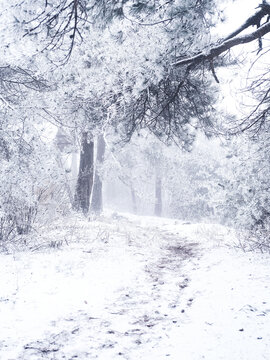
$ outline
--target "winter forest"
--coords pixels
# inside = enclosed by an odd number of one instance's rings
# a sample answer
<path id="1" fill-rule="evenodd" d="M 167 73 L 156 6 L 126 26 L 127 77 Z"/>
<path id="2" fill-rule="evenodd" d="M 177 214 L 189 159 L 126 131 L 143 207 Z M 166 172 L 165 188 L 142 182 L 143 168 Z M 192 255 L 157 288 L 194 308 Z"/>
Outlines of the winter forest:
<path id="1" fill-rule="evenodd" d="M 0 360 L 80 359 L 227 360 L 258 360 L 270 358 L 270 277 L 269 273 L 270 253 L 270 143 L 269 139 L 270 95 L 269 61 L 270 57 L 270 2 L 261 0 L 0 0 L 0 7 L 0 309 Z"/>

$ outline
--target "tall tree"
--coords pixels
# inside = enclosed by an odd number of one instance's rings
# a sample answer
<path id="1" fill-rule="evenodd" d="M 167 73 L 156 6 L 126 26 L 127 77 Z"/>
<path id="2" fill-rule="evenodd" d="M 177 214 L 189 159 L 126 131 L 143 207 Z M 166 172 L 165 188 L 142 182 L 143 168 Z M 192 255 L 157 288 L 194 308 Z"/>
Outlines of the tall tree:
<path id="1" fill-rule="evenodd" d="M 106 146 L 103 134 L 100 134 L 97 139 L 96 152 L 97 150 L 96 158 L 95 171 L 94 182 L 91 201 L 91 211 L 99 215 L 103 210 L 103 191 L 102 193 L 103 187 L 101 173 L 101 167 L 104 161 L 104 157 L 105 151 Z"/>
<path id="2" fill-rule="evenodd" d="M 93 185 L 94 165 L 94 142 L 92 137 L 89 132 L 83 132 L 81 140 L 80 163 L 75 195 L 74 200 L 74 209 L 81 211 L 85 214 L 87 214 L 89 210 L 90 202 L 90 198 Z"/>

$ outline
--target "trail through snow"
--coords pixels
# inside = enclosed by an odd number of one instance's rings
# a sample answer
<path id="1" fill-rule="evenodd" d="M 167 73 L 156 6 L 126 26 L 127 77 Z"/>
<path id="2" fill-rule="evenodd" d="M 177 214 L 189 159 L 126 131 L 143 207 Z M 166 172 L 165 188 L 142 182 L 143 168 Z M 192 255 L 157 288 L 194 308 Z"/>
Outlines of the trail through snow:
<path id="1" fill-rule="evenodd" d="M 68 224 L 57 224 L 31 244 L 32 250 L 0 255 L 0 322 L 0 360 L 75 359 L 99 359 L 103 360 L 120 359 L 152 359 L 195 360 L 199 359 L 216 360 L 221 359 L 256 360 L 270 358 L 270 317 L 269 254 L 248 254 L 232 247 L 232 238 L 227 229 L 216 225 L 186 224 L 168 219 L 142 218 L 129 215 L 117 215 L 90 222 L 82 219 L 70 220 Z"/>

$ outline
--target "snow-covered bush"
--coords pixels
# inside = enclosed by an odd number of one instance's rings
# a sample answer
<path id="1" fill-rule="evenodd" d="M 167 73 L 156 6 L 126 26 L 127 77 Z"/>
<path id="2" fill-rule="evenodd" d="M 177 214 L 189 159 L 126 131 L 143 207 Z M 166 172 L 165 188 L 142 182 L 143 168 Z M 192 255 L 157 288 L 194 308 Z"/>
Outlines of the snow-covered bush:
<path id="1" fill-rule="evenodd" d="M 174 160 L 171 164 L 167 172 L 167 187 L 169 204 L 168 207 L 169 216 L 185 220 L 194 221 L 216 222 L 223 223 L 224 214 L 222 209 L 224 200 L 224 195 L 223 184 L 224 180 L 223 167 L 227 161 L 225 152 L 218 140 L 208 139 L 202 134 L 198 134 L 197 139 L 194 144 L 191 152 L 179 152 L 175 154 Z"/>
<path id="2" fill-rule="evenodd" d="M 225 212 L 227 212 L 227 223 L 243 231 L 246 235 L 246 240 L 252 249 L 258 248 L 263 249 L 270 249 L 270 203 L 269 199 L 270 179 L 270 171 L 269 160 L 270 162 L 269 144 L 267 133 L 258 137 L 237 139 L 234 143 L 231 151 L 230 168 L 227 173 L 228 179 L 226 185 L 226 197 Z"/>
<path id="3" fill-rule="evenodd" d="M 57 186 L 57 194 L 63 198 L 63 194 L 59 189 L 64 186 L 64 181 L 62 171 L 58 166 L 56 155 L 56 151 L 53 144 L 43 142 L 36 129 L 31 124 L 31 122 L 17 122 L 6 113 L 0 131 L 0 145 L 1 149 L 0 164 L 0 244 L 4 244 L 9 241 L 11 241 L 18 235 L 28 234 L 32 228 L 35 221 L 39 218 L 44 218 L 44 201 L 53 196 L 53 191 Z M 47 202 L 46 211 L 48 211 L 48 200 Z"/>

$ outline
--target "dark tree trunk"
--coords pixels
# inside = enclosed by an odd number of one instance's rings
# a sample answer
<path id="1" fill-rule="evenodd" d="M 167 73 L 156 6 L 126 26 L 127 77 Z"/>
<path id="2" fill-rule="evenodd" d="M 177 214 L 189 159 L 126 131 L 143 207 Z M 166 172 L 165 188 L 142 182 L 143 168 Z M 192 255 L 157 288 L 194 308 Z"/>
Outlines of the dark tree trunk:
<path id="1" fill-rule="evenodd" d="M 74 207 L 77 211 L 81 211 L 85 214 L 87 214 L 89 210 L 90 198 L 91 193 L 93 185 L 93 174 L 94 152 L 94 142 L 89 139 L 89 133 L 85 131 L 82 135 L 82 139 L 80 157 L 80 161 L 79 172 L 77 181 L 75 194 L 74 201 Z"/>
<path id="2" fill-rule="evenodd" d="M 103 163 L 104 159 L 105 149 L 105 143 L 103 135 L 100 135 L 97 140 L 97 150 L 96 165 L 96 169 L 95 173 L 93 190 L 91 204 L 91 211 L 97 214 L 100 214 L 103 210 L 103 202 L 102 185 L 102 181 L 99 172 L 100 171 L 99 166 Z"/>
<path id="3" fill-rule="evenodd" d="M 162 180 L 159 172 L 157 168 L 156 172 L 155 183 L 155 216 L 161 216 L 162 214 Z"/>

